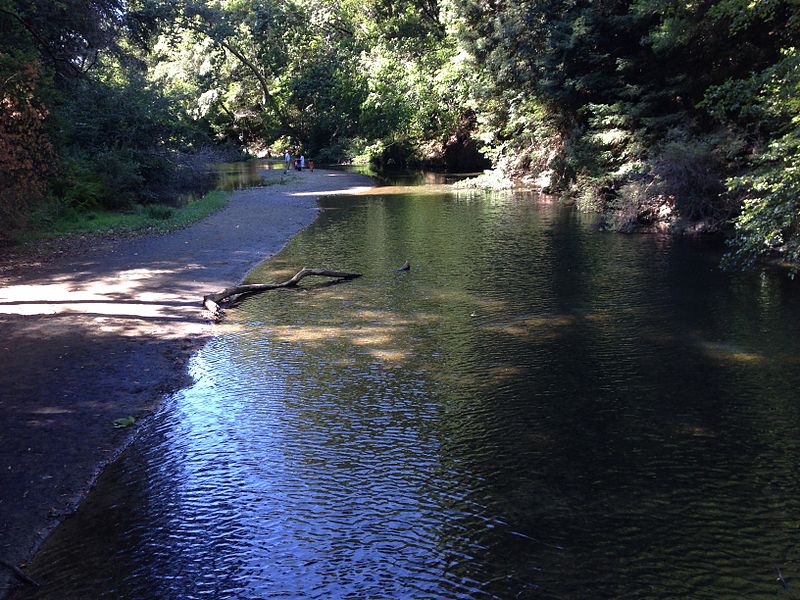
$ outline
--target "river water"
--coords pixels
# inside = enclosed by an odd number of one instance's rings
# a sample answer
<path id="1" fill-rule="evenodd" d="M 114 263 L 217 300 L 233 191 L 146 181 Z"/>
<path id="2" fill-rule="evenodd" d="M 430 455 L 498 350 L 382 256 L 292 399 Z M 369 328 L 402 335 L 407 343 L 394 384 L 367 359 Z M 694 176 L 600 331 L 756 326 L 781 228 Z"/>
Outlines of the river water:
<path id="1" fill-rule="evenodd" d="M 601 233 L 590 218 L 534 195 L 443 194 L 441 186 L 381 189 L 375 196 L 323 199 L 321 218 L 251 276 L 258 281 L 283 280 L 305 265 L 362 272 L 363 278 L 333 285 L 305 279 L 300 290 L 263 293 L 228 313 L 222 333 L 196 354 L 190 365 L 196 384 L 173 395 L 118 462 L 106 471 L 82 508 L 55 532 L 29 571 L 44 584 L 38 598 L 744 598 L 799 597 L 800 562 L 800 288 L 781 274 L 726 275 L 717 268 L 720 249 L 710 242 Z M 408 258 L 411 271 L 394 272 Z"/>

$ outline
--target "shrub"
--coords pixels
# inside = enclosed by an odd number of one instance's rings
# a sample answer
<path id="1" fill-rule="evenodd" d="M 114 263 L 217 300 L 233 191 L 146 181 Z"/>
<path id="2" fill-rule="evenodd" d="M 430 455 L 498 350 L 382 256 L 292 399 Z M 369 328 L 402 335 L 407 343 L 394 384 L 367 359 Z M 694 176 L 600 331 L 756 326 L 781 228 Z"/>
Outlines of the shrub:
<path id="1" fill-rule="evenodd" d="M 158 220 L 167 220 L 173 217 L 175 211 L 171 207 L 155 204 L 145 206 L 145 214 L 150 218 Z"/>
<path id="2" fill-rule="evenodd" d="M 722 220 L 727 217 L 725 204 L 720 204 L 720 194 L 725 190 L 722 180 L 722 164 L 714 152 L 714 145 L 707 140 L 694 138 L 684 131 L 673 131 L 651 164 L 653 179 L 652 191 L 657 196 L 671 195 L 675 200 L 675 206 L 680 215 L 690 220 L 695 221 L 707 218 Z"/>

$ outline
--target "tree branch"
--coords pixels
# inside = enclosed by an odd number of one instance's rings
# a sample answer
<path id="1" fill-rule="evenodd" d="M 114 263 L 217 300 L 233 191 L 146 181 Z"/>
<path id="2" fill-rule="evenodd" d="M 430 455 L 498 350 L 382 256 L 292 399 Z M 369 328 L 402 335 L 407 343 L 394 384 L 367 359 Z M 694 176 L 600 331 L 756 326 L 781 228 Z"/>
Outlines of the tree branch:
<path id="1" fill-rule="evenodd" d="M 346 272 L 304 267 L 291 278 L 285 282 L 274 284 L 250 284 L 233 287 L 218 292 L 205 295 L 203 299 L 203 306 L 213 314 L 217 315 L 223 306 L 232 304 L 245 295 L 250 295 L 276 289 L 296 287 L 301 280 L 308 276 L 322 276 L 347 280 L 361 277 L 361 273 Z"/>

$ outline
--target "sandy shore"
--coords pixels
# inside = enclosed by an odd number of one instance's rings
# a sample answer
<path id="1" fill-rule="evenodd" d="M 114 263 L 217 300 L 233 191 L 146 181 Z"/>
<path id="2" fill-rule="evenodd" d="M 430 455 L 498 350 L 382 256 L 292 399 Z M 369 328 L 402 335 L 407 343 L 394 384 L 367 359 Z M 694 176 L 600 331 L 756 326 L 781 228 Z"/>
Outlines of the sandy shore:
<path id="1" fill-rule="evenodd" d="M 294 182 L 234 192 L 227 208 L 190 228 L 164 235 L 106 242 L 77 255 L 67 255 L 5 277 L 0 288 L 0 346 L 3 358 L 0 371 L 0 562 L 23 566 L 50 532 L 81 501 L 103 466 L 115 458 L 134 433 L 134 429 L 113 429 L 113 420 L 130 415 L 141 421 L 157 407 L 166 394 L 188 384 L 185 366 L 192 351 L 215 331 L 201 309 L 202 294 L 239 282 L 253 266 L 280 250 L 290 238 L 316 218 L 318 196 L 335 193 L 357 193 L 372 185 L 368 178 L 352 174 L 320 170 L 293 175 Z M 7 565 L 0 565 L 0 598 L 18 583 Z M 283 171 L 265 171 L 273 181 Z"/>

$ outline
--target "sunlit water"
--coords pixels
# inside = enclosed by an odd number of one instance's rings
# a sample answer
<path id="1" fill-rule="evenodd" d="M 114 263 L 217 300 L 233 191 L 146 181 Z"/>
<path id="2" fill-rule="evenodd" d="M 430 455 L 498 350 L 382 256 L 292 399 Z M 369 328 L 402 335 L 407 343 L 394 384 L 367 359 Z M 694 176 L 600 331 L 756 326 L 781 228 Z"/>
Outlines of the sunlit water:
<path id="1" fill-rule="evenodd" d="M 41 598 L 755 598 L 798 597 L 800 570 L 800 291 L 780 274 L 728 275 L 717 270 L 718 250 L 696 242 L 653 236 L 626 236 L 597 232 L 588 218 L 530 195 L 503 196 L 427 194 L 412 194 L 324 200 L 321 218 L 251 278 L 283 281 L 303 265 L 360 271 L 364 277 L 334 286 L 304 279 L 301 290 L 268 292 L 227 313 L 225 331 L 201 350 L 190 363 L 196 384 L 174 395 L 120 460 L 107 471 L 83 507 L 49 541 L 29 574 L 42 582 Z M 409 258 L 410 272 L 393 272 Z"/>

